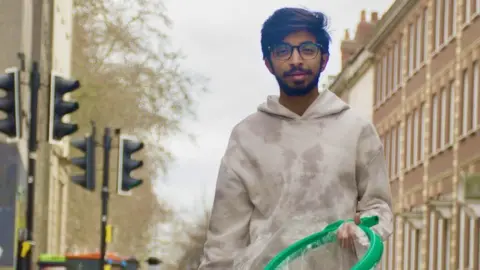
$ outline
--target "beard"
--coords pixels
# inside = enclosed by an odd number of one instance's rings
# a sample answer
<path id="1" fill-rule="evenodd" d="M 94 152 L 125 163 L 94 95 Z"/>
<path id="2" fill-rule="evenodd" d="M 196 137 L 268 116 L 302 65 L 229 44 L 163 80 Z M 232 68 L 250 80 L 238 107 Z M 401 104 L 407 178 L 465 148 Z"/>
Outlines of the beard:
<path id="1" fill-rule="evenodd" d="M 288 96 L 305 96 L 318 86 L 318 84 L 321 72 L 318 72 L 306 85 L 298 86 L 290 86 L 285 82 L 283 78 L 277 75 L 275 75 L 275 77 L 277 81 L 282 92 L 283 92 Z"/>

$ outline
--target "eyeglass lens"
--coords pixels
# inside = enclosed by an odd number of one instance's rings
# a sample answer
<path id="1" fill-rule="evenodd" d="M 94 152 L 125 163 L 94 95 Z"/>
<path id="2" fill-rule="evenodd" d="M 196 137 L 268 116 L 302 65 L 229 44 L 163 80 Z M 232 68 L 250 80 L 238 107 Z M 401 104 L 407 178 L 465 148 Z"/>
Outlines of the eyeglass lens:
<path id="1" fill-rule="evenodd" d="M 298 46 L 293 46 L 289 44 L 281 44 L 274 47 L 272 51 L 274 57 L 281 60 L 286 60 L 290 58 L 292 54 L 294 49 L 297 49 L 300 55 L 303 59 L 311 59 L 315 58 L 319 51 L 319 48 L 317 44 L 311 43 L 304 43 Z"/>

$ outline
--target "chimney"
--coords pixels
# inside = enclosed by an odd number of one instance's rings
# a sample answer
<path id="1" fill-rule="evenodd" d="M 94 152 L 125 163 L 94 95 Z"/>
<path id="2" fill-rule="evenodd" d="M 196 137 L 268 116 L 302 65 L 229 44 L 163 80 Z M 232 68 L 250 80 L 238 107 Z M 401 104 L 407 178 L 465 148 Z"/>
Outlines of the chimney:
<path id="1" fill-rule="evenodd" d="M 348 29 L 345 30 L 344 39 L 341 43 L 341 57 L 342 69 L 345 67 L 349 59 L 356 53 L 358 48 L 357 43 L 356 41 L 351 39 L 350 36 Z"/>
<path id="2" fill-rule="evenodd" d="M 354 38 L 358 45 L 361 46 L 365 45 L 371 38 L 373 34 L 375 27 L 375 26 L 378 21 L 378 13 L 376 12 L 372 12 L 371 15 L 371 20 L 369 21 L 366 20 L 366 14 L 365 9 L 361 11 L 360 21 L 357 26 L 355 34 L 355 38 Z"/>
<path id="3" fill-rule="evenodd" d="M 376 24 L 378 21 L 378 12 L 372 12 L 371 15 L 371 22 L 372 24 Z"/>

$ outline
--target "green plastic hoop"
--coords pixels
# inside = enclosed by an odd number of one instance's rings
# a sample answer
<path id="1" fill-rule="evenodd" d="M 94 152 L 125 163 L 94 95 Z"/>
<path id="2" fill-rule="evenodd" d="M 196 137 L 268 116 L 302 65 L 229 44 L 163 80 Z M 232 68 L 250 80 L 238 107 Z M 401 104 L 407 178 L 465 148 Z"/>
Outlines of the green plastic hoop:
<path id="1" fill-rule="evenodd" d="M 321 231 L 308 236 L 292 244 L 277 254 L 267 265 L 263 270 L 277 270 L 289 260 L 292 260 L 301 256 L 309 250 L 314 249 L 325 244 L 335 242 L 336 240 L 336 232 L 344 222 L 354 221 L 351 219 L 345 221 L 341 220 L 335 222 L 328 225 Z M 378 224 L 379 220 L 378 216 L 360 218 L 359 228 L 364 231 L 369 240 L 370 244 L 365 254 L 351 270 L 368 270 L 372 269 L 380 262 L 384 248 L 382 240 L 379 235 L 378 235 L 369 228 Z"/>

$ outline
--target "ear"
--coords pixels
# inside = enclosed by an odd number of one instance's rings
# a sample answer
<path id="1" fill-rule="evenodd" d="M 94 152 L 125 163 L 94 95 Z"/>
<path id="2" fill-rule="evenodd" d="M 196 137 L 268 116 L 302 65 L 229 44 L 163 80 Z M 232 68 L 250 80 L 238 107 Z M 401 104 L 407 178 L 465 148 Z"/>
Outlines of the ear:
<path id="1" fill-rule="evenodd" d="M 322 73 L 325 69 L 329 59 L 329 54 L 322 54 L 321 61 L 321 65 L 320 70 Z"/>
<path id="2" fill-rule="evenodd" d="M 271 74 L 274 74 L 273 68 L 269 59 L 268 58 L 264 58 L 264 61 L 265 65 Z"/>

